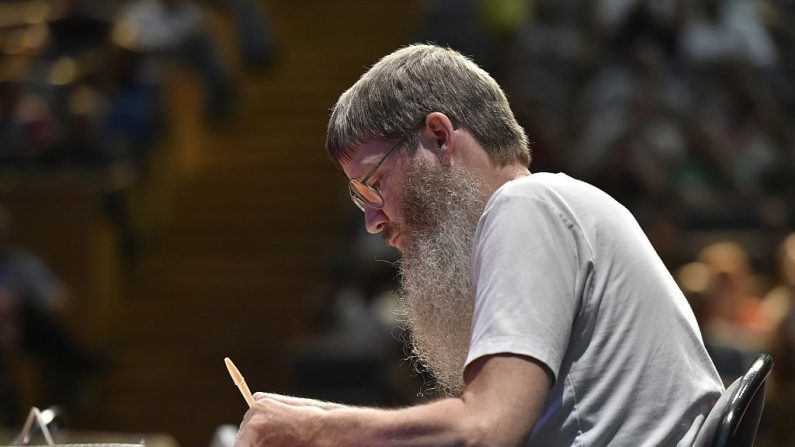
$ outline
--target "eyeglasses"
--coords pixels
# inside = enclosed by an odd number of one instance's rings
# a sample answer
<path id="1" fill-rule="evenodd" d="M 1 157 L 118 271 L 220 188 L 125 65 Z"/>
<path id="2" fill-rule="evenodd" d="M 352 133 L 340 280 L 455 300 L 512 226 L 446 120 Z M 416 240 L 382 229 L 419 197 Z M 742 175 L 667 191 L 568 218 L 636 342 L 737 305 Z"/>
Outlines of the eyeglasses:
<path id="1" fill-rule="evenodd" d="M 402 140 L 398 140 L 395 144 L 392 145 L 378 162 L 361 180 L 354 178 L 350 179 L 349 184 L 349 191 L 352 201 L 360 210 L 364 211 L 366 206 L 368 206 L 379 209 L 383 207 L 384 203 L 384 199 L 380 192 L 371 185 L 367 183 L 370 178 L 393 151 L 402 144 Z"/>

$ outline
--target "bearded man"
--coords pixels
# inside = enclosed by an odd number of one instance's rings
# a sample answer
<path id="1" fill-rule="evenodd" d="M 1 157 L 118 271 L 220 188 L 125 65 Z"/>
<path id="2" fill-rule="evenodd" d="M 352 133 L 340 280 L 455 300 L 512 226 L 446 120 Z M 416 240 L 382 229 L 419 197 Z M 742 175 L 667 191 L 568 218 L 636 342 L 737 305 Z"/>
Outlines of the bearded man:
<path id="1" fill-rule="evenodd" d="M 474 63 L 455 51 L 428 45 L 415 45 L 398 50 L 379 61 L 339 98 L 328 125 L 327 150 L 349 179 L 352 200 L 363 211 L 367 231 L 381 233 L 387 243 L 401 250 L 402 293 L 416 357 L 433 373 L 449 397 L 403 409 L 360 408 L 258 392 L 240 428 L 237 446 L 348 446 L 691 445 L 723 386 L 702 342 L 692 310 L 629 211 L 600 190 L 562 174 L 530 173 L 527 139 L 496 82 Z"/>

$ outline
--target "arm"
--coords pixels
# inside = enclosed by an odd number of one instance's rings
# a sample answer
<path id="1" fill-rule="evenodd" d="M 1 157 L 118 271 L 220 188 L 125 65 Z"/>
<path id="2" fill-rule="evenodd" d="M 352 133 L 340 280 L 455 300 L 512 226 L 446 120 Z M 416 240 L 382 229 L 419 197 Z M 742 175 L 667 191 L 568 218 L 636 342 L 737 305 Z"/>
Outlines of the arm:
<path id="1" fill-rule="evenodd" d="M 339 407 L 326 408 L 310 404 L 314 401 L 287 399 L 270 395 L 258 395 L 259 399 L 246 415 L 241 426 L 236 446 L 374 446 L 515 446 L 525 439 L 538 417 L 551 382 L 549 371 L 531 358 L 509 355 L 499 355 L 480 358 L 469 365 L 466 371 L 467 387 L 461 398 L 447 398 L 423 405 L 395 410 L 369 408 Z"/>

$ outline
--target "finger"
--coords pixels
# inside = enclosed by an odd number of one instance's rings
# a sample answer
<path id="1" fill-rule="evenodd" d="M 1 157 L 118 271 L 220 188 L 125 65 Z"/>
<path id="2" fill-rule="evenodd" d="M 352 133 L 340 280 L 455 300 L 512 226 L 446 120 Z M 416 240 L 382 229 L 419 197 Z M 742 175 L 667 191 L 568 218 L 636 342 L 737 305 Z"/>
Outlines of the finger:
<path id="1" fill-rule="evenodd" d="M 267 400 L 284 404 L 299 406 L 304 405 L 311 405 L 311 400 L 276 394 L 270 393 L 259 392 L 254 395 L 255 401 L 260 401 Z"/>
<path id="2" fill-rule="evenodd" d="M 246 442 L 245 428 L 242 424 L 240 428 L 241 429 L 239 429 L 235 440 L 234 447 L 248 447 L 249 444 Z"/>
<path id="3" fill-rule="evenodd" d="M 236 435 L 235 447 L 249 447 L 254 445 L 252 438 L 252 432 L 251 427 L 253 418 L 260 412 L 252 407 L 245 415 Z"/>
<path id="4" fill-rule="evenodd" d="M 252 447 L 255 445 L 250 435 L 251 431 L 250 430 L 246 430 L 238 435 L 234 443 L 234 447 Z"/>
<path id="5" fill-rule="evenodd" d="M 240 425 L 237 433 L 237 437 L 238 441 L 242 438 L 244 438 L 244 434 L 246 431 L 252 419 L 260 410 L 255 406 L 249 409 L 244 415 Z M 247 444 L 240 444 L 245 446 Z"/>
<path id="6" fill-rule="evenodd" d="M 266 427 L 271 419 L 272 404 L 272 401 L 261 400 L 257 402 L 246 414 L 238 432 L 236 443 L 236 447 L 246 447 L 263 446 L 263 434 L 269 430 Z"/>
<path id="7" fill-rule="evenodd" d="M 269 399 L 280 403 L 289 405 L 294 406 L 322 406 L 323 402 L 311 399 L 283 395 L 263 393 L 263 399 Z"/>
<path id="8" fill-rule="evenodd" d="M 272 393 L 258 392 L 252 395 L 256 407 L 256 403 L 268 401 L 272 403 L 294 406 L 314 406 L 320 403 L 319 401 L 276 394 Z"/>

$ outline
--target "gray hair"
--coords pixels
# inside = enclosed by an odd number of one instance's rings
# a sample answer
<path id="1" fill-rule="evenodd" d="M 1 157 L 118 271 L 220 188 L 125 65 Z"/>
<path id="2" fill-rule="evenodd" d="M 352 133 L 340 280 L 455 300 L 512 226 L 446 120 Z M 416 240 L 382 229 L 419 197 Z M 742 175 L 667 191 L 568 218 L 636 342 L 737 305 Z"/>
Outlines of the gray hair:
<path id="1" fill-rule="evenodd" d="M 418 44 L 402 48 L 384 57 L 371 68 L 349 89 L 342 94 L 333 108 L 327 131 L 326 148 L 333 161 L 339 165 L 341 161 L 350 159 L 356 147 L 373 138 L 400 141 L 407 151 L 413 152 L 419 144 L 418 130 L 429 113 L 441 112 L 448 116 L 454 124 L 468 129 L 486 151 L 492 163 L 502 167 L 513 162 L 530 163 L 530 153 L 526 134 L 513 115 L 504 92 L 492 77 L 468 58 L 453 50 L 436 46 Z"/>

